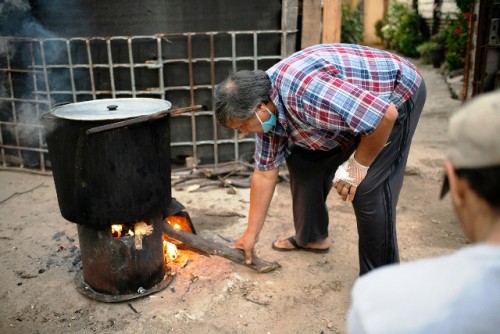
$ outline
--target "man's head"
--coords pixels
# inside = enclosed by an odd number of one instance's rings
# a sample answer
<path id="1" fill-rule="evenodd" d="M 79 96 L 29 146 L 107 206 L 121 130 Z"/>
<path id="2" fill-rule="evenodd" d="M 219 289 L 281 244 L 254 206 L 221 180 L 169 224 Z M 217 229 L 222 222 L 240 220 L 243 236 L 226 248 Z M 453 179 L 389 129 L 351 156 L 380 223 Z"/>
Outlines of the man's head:
<path id="1" fill-rule="evenodd" d="M 471 220 L 471 206 L 485 205 L 488 209 L 500 216 L 500 91 L 487 93 L 475 98 L 467 103 L 450 118 L 448 137 L 448 147 L 446 167 L 446 177 L 441 195 L 446 194 L 449 186 L 455 210 L 464 225 Z"/>
<path id="2" fill-rule="evenodd" d="M 247 70 L 243 70 L 232 74 L 216 87 L 215 96 L 215 114 L 218 121 L 221 125 L 234 128 L 233 123 L 243 122 L 255 117 L 255 113 L 259 106 L 265 105 L 270 99 L 271 83 L 267 75 L 264 71 L 258 70 L 251 71 Z"/>

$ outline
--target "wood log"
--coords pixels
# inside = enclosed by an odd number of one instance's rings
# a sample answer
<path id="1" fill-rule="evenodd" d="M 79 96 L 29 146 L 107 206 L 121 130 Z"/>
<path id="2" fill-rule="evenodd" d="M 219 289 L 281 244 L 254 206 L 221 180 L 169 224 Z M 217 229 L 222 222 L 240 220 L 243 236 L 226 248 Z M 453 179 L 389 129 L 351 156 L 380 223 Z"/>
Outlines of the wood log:
<path id="1" fill-rule="evenodd" d="M 244 253 L 243 251 L 235 248 L 231 248 L 220 243 L 206 239 L 194 234 L 183 231 L 177 230 L 165 222 L 163 225 L 163 231 L 167 236 L 184 244 L 190 249 L 194 250 L 198 250 L 205 254 L 220 256 L 239 264 L 246 266 L 260 273 L 267 273 L 281 267 L 277 262 L 269 262 L 261 259 L 254 255 L 252 264 L 246 264 Z"/>

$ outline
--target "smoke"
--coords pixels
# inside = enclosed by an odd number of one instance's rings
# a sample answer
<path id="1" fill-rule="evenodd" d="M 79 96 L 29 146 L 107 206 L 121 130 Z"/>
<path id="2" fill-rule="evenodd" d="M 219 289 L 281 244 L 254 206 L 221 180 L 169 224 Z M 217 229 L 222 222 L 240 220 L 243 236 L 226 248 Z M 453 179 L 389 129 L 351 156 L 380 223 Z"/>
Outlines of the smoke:
<path id="1" fill-rule="evenodd" d="M 5 15 L 3 14 L 10 11 L 10 10 L 19 11 L 28 11 L 30 10 L 30 6 L 28 1 L 26 0 L 4 0 L 4 2 L 0 4 L 0 16 L 1 16 Z"/>
<path id="2" fill-rule="evenodd" d="M 0 71 L 0 121 L 13 123 L 17 126 L 5 125 L 0 130 L 4 144 L 16 146 L 18 142 L 21 147 L 40 148 L 40 133 L 37 126 L 40 122 L 39 115 L 44 111 L 41 104 L 30 103 L 29 100 L 35 99 L 35 81 L 32 73 L 22 71 L 32 69 L 38 62 L 40 51 L 36 49 L 38 43 L 32 43 L 28 40 L 16 37 L 29 37 L 46 38 L 57 37 L 54 33 L 45 28 L 33 17 L 31 2 L 27 0 L 2 0 L 0 4 L 0 59 L 0 67 L 5 68 L 9 67 L 15 71 Z M 23 163 L 28 166 L 38 165 L 38 154 L 26 149 L 22 154 Z M 49 48 L 43 51 L 53 58 L 58 58 L 61 51 L 54 48 Z M 16 155 L 16 150 L 6 150 L 7 154 Z"/>
<path id="3" fill-rule="evenodd" d="M 8 18 L 4 20 L 0 20 L 0 35 L 6 36 L 43 37 L 41 38 L 57 37 L 54 33 L 44 28 L 43 25 L 38 22 L 32 13 L 32 9 L 31 2 L 27 0 L 5 0 L 0 5 L 0 17 Z"/>

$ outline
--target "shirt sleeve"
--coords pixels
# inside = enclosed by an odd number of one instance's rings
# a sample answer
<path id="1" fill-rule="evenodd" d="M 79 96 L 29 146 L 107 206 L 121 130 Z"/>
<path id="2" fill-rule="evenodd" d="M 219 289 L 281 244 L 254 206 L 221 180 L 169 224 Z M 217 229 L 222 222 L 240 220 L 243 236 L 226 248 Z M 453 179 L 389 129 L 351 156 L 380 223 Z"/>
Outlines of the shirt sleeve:
<path id="1" fill-rule="evenodd" d="M 256 134 L 255 154 L 254 157 L 257 169 L 262 170 L 270 170 L 279 166 L 285 162 L 286 158 L 290 155 L 290 151 L 288 147 L 288 141 L 286 137 L 279 136 L 271 132 L 266 134 Z"/>
<path id="2" fill-rule="evenodd" d="M 355 134 L 370 134 L 375 130 L 389 106 L 389 101 L 340 78 L 326 73 L 320 73 L 317 75 L 313 76 L 303 91 L 302 96 L 297 97 L 302 100 L 302 102 L 307 124 L 308 122 L 311 126 L 333 131 L 351 131 Z"/>

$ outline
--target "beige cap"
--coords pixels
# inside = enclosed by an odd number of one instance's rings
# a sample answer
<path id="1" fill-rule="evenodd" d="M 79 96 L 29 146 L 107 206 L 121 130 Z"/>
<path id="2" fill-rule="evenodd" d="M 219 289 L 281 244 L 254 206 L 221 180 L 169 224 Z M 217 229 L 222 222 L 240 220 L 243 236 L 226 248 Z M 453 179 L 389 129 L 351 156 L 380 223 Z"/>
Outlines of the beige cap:
<path id="1" fill-rule="evenodd" d="M 500 89 L 496 91 L 482 94 L 465 103 L 450 119 L 448 135 L 449 140 L 448 151 L 448 157 L 455 169 L 462 168 L 469 169 L 498 166 L 500 166 Z"/>

